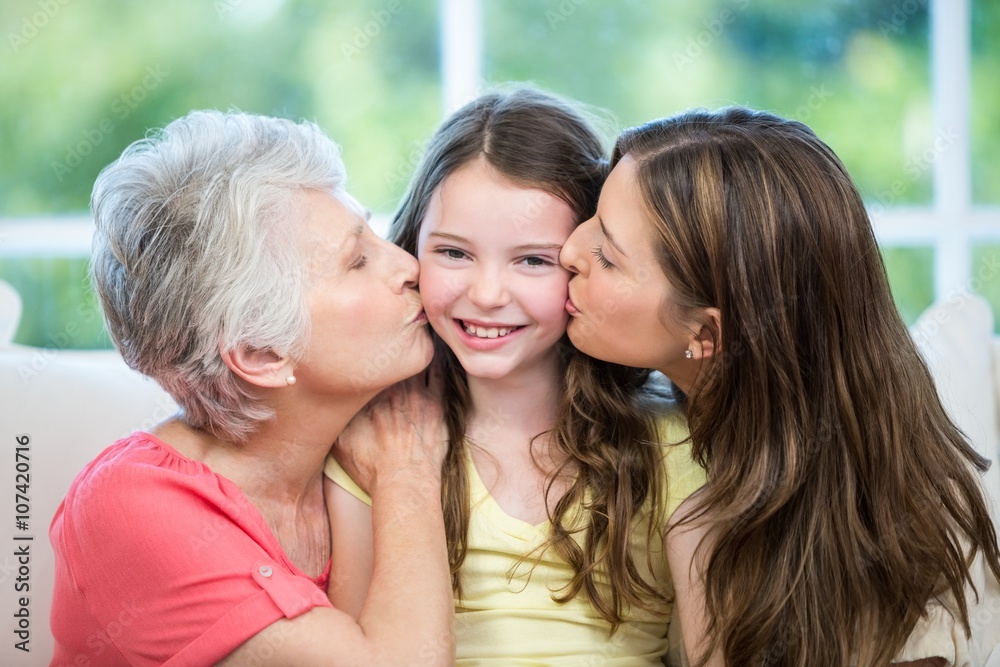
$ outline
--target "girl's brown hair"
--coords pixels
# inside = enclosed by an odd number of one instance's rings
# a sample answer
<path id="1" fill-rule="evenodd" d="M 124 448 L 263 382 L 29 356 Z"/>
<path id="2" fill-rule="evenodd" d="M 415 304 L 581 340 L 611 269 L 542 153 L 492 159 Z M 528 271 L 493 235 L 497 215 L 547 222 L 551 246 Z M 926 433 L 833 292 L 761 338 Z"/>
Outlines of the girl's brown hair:
<path id="1" fill-rule="evenodd" d="M 704 572 L 710 652 L 720 651 L 728 665 L 887 665 L 902 647 L 932 597 L 945 602 L 969 633 L 969 613 L 964 594 L 970 560 L 980 551 L 994 574 L 1000 576 L 997 541 L 977 475 L 988 467 L 945 413 L 930 375 L 894 305 L 881 256 L 861 197 L 837 155 L 803 124 L 741 107 L 712 112 L 696 110 L 626 131 L 615 146 L 612 165 L 627 155 L 636 161 L 637 182 L 652 225 L 660 263 L 682 309 L 719 308 L 722 323 L 712 333 L 721 350 L 696 381 L 685 402 L 695 457 L 708 471 L 709 481 L 691 517 L 710 521 L 712 540 Z"/>
<path id="2" fill-rule="evenodd" d="M 566 372 L 563 397 L 552 438 L 561 465 L 549 476 L 547 490 L 561 474 L 573 472 L 575 481 L 550 514 L 552 534 L 545 546 L 554 548 L 572 567 L 575 575 L 554 599 L 566 602 L 584 589 L 595 609 L 616 628 L 627 604 L 649 609 L 663 594 L 639 575 L 627 546 L 646 499 L 659 497 L 661 456 L 650 443 L 657 437 L 645 401 L 653 395 L 644 385 L 649 373 L 593 360 L 573 350 L 565 336 L 559 347 Z M 540 189 L 568 203 L 580 222 L 592 215 L 609 168 L 601 142 L 588 120 L 569 103 L 542 91 L 521 87 L 483 95 L 452 114 L 432 137 L 390 228 L 390 239 L 416 256 L 419 232 L 430 198 L 448 175 L 481 158 L 500 176 L 522 187 Z M 465 434 L 471 404 L 466 375 L 453 353 L 435 335 L 436 359 L 445 369 L 444 401 L 450 445 L 444 466 L 442 497 L 454 590 L 461 597 L 460 569 L 466 554 L 470 507 Z M 589 493 L 582 549 L 573 536 L 581 530 L 575 515 Z M 598 588 L 595 572 L 599 567 L 608 575 L 611 587 Z"/>

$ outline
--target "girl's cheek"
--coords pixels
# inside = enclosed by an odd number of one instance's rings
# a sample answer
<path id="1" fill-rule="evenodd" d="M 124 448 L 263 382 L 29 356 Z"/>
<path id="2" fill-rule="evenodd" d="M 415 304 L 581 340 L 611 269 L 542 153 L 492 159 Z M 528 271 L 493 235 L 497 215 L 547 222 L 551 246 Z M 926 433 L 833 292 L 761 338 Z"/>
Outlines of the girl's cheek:
<path id="1" fill-rule="evenodd" d="M 420 291 L 425 311 L 430 317 L 441 314 L 457 296 L 460 292 L 460 287 L 454 279 L 449 280 L 433 268 L 429 267 L 423 275 L 420 284 Z"/>

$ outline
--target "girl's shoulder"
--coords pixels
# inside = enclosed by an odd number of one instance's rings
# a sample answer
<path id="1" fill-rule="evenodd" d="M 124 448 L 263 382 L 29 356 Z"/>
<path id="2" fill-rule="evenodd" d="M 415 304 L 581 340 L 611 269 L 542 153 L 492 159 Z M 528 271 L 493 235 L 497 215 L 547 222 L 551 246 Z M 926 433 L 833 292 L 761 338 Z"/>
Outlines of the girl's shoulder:
<path id="1" fill-rule="evenodd" d="M 663 519 L 669 519 L 676 509 L 691 495 L 706 483 L 706 472 L 692 457 L 692 445 L 687 421 L 681 407 L 675 403 L 671 405 L 664 405 L 662 410 L 655 413 L 655 419 L 657 431 L 657 442 L 653 445 L 660 449 L 664 474 L 664 488 L 661 502 L 665 513 Z"/>
<path id="2" fill-rule="evenodd" d="M 658 411 L 654 415 L 658 443 L 665 446 L 684 447 L 689 451 L 691 444 L 688 423 L 684 414 L 678 405 L 671 409 Z"/>
<path id="3" fill-rule="evenodd" d="M 686 439 L 688 431 L 681 402 L 682 398 L 678 393 L 671 381 L 659 372 L 653 371 L 642 387 L 639 397 L 642 408 L 654 418 L 660 438 L 660 442 L 675 442 Z M 675 435 L 680 437 L 673 440 L 668 438 Z"/>

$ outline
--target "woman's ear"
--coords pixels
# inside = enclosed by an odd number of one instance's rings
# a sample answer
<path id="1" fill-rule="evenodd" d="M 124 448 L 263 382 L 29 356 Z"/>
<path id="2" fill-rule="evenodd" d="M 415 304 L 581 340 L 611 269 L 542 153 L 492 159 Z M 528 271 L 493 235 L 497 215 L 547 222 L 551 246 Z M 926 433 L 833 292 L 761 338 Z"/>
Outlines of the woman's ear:
<path id="1" fill-rule="evenodd" d="M 701 310 L 700 317 L 702 322 L 694 342 L 694 359 L 707 359 L 722 353 L 721 324 L 721 312 L 718 308 L 710 307 Z"/>
<path id="2" fill-rule="evenodd" d="M 261 387 L 275 388 L 287 386 L 294 383 L 294 377 L 288 360 L 279 356 L 270 349 L 257 349 L 242 345 L 234 349 L 224 350 L 220 347 L 220 355 L 226 365 L 236 374 L 250 384 Z"/>

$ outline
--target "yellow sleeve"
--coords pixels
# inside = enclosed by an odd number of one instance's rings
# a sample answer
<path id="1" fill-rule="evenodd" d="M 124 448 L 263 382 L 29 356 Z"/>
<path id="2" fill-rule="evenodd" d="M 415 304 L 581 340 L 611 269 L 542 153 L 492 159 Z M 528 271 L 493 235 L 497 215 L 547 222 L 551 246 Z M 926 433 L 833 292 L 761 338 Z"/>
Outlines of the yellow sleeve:
<path id="1" fill-rule="evenodd" d="M 332 455 L 328 454 L 324 467 L 324 474 L 336 484 L 361 501 L 370 506 L 372 505 L 371 497 L 355 483 L 355 482 Z"/>
<path id="2" fill-rule="evenodd" d="M 688 426 L 684 415 L 679 411 L 674 411 L 658 419 L 659 438 L 663 448 L 663 461 L 665 473 L 666 492 L 664 500 L 664 520 L 668 520 L 680 505 L 692 494 L 706 483 L 706 474 L 703 468 L 692 460 Z"/>

